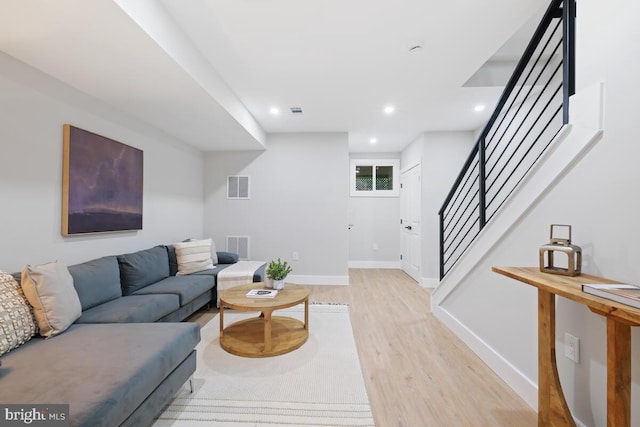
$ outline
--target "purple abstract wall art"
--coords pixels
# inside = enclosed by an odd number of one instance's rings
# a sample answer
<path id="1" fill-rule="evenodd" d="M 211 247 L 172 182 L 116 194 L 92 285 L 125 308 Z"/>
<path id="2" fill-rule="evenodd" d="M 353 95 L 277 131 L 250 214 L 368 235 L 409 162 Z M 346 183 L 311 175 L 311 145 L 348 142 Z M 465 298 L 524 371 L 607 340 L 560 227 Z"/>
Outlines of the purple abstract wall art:
<path id="1" fill-rule="evenodd" d="M 134 230 L 142 230 L 143 180 L 143 151 L 105 137 L 65 124 L 64 129 L 62 235 L 66 235 Z"/>

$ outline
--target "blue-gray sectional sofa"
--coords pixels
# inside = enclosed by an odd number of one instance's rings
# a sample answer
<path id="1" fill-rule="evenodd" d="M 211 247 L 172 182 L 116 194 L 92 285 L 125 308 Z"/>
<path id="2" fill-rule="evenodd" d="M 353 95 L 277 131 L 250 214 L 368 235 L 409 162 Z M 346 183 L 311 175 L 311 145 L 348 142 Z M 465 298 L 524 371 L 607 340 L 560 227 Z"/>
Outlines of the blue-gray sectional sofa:
<path id="1" fill-rule="evenodd" d="M 190 378 L 196 367 L 195 346 L 200 340 L 199 324 L 190 322 L 179 322 L 216 299 L 216 273 L 238 260 L 236 255 L 218 252 L 219 264 L 215 269 L 196 274 L 177 276 L 177 262 L 172 246 L 157 246 L 130 254 L 103 257 L 68 267 L 82 307 L 82 314 L 68 329 L 53 338 L 45 339 L 38 336 L 2 356 L 0 370 L 0 404 L 70 404 L 70 426 L 104 427 L 123 426 L 149 426 L 180 387 Z M 256 281 L 262 280 L 264 267 L 256 275 Z"/>

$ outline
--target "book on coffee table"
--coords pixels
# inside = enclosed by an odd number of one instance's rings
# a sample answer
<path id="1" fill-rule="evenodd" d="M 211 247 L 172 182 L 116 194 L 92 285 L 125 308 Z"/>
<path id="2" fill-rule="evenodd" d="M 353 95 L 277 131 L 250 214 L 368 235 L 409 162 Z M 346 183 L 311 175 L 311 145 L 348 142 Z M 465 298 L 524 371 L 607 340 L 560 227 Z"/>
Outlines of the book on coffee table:
<path id="1" fill-rule="evenodd" d="M 273 298 L 277 295 L 278 291 L 279 290 L 265 289 L 254 289 L 249 291 L 246 295 L 247 297 L 254 298 Z"/>

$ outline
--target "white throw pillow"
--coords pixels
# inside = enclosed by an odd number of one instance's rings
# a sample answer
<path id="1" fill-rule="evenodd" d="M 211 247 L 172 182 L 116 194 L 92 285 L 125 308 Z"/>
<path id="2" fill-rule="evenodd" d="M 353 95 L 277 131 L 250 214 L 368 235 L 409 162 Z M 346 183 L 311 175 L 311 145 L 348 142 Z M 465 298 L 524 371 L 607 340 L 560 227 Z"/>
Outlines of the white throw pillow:
<path id="1" fill-rule="evenodd" d="M 27 301 L 21 288 L 12 275 L 0 270 L 0 356 L 30 340 L 32 336 L 37 333 L 37 326 L 31 307 Z"/>
<path id="2" fill-rule="evenodd" d="M 177 275 L 184 275 L 215 268 L 212 258 L 212 239 L 206 239 L 204 240 L 192 240 L 185 242 L 176 243 L 173 245 L 175 249 L 178 267 Z"/>
<path id="3" fill-rule="evenodd" d="M 73 279 L 65 264 L 58 262 L 52 262 L 45 264 L 34 266 L 27 265 L 22 272 L 22 288 L 27 299 L 33 307 L 35 316 L 42 336 L 47 337 L 52 337 L 61 333 L 69 327 L 81 314 L 81 304 L 73 283 Z"/>

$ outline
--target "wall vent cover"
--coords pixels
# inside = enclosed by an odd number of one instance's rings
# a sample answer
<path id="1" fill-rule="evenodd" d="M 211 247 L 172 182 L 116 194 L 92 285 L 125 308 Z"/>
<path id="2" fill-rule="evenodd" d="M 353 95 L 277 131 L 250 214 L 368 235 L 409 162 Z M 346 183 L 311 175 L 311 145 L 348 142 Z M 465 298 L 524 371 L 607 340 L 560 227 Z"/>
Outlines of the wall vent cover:
<path id="1" fill-rule="evenodd" d="M 228 176 L 227 185 L 227 199 L 250 199 L 249 184 L 249 176 Z"/>
<path id="2" fill-rule="evenodd" d="M 249 241 L 249 236 L 226 236 L 226 251 L 238 254 L 240 260 L 250 260 Z"/>

